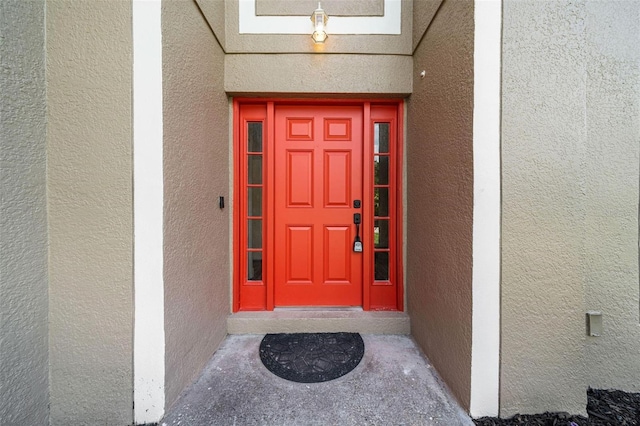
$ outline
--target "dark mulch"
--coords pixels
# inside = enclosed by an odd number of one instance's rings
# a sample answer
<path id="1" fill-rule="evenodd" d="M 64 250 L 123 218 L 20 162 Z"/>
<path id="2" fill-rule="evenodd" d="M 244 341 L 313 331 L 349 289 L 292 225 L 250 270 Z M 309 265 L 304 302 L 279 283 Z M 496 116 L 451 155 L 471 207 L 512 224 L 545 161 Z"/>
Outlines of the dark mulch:
<path id="1" fill-rule="evenodd" d="M 605 390 L 589 389 L 587 393 L 588 399 L 587 410 L 588 418 L 580 416 L 573 416 L 566 413 L 548 413 L 533 415 L 516 415 L 508 419 L 504 419 L 485 417 L 473 420 L 476 425 L 485 426 L 505 426 L 520 425 L 543 426 L 640 426 L 640 393 L 629 393 L 616 390 Z"/>

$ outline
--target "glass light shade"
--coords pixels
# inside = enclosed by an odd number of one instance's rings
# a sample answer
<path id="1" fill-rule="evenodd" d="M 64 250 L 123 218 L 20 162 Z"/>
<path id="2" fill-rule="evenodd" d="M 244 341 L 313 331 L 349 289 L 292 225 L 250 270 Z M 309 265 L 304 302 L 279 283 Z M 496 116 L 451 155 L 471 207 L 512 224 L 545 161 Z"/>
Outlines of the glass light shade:
<path id="1" fill-rule="evenodd" d="M 312 37 L 315 43 L 324 43 L 328 36 L 325 31 L 314 31 Z"/>
<path id="2" fill-rule="evenodd" d="M 326 14 L 322 8 L 320 3 L 318 3 L 318 7 L 311 16 L 311 19 L 314 25 L 314 31 L 312 37 L 315 43 L 324 43 L 328 36 L 325 30 L 325 28 L 328 18 Z"/>

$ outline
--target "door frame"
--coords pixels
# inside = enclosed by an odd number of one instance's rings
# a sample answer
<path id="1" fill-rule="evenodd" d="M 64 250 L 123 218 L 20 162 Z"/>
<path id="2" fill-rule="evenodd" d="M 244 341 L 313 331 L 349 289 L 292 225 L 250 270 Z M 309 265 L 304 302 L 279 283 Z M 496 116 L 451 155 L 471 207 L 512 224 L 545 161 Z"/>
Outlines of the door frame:
<path id="1" fill-rule="evenodd" d="M 362 310 L 404 311 L 403 252 L 403 202 L 404 102 L 398 99 L 250 98 L 234 98 L 233 104 L 233 272 L 232 312 L 245 311 L 270 311 L 274 309 L 274 239 L 274 177 L 267 174 L 268 164 L 273 161 L 275 142 L 275 105 L 308 105 L 327 106 L 350 105 L 360 106 L 363 111 L 363 173 L 371 179 L 370 187 L 373 188 L 373 162 L 366 159 L 373 158 L 373 130 L 375 122 L 390 123 L 391 152 L 394 171 L 390 177 L 396 186 L 393 191 L 395 222 L 393 229 L 395 236 L 393 240 L 395 254 L 389 260 L 394 270 L 388 280 L 376 282 L 373 278 L 373 244 L 368 245 L 371 258 L 370 267 L 363 267 Z M 246 166 L 247 151 L 244 142 L 247 138 L 247 122 L 262 122 L 263 200 L 262 276 L 260 281 L 247 281 L 244 269 L 247 261 L 247 250 L 245 246 L 247 213 Z M 370 224 L 373 220 L 373 191 L 369 194 L 363 194 L 363 217 Z M 373 241 L 373 226 L 362 228 L 363 241 Z"/>

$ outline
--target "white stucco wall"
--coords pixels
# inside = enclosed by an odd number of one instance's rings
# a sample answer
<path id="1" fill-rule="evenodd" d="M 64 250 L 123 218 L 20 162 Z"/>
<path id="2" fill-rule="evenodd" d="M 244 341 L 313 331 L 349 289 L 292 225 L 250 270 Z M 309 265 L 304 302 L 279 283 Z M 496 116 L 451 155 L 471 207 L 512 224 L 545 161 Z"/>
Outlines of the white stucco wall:
<path id="1" fill-rule="evenodd" d="M 502 0 L 474 0 L 474 88 L 473 169 L 474 173 L 473 218 L 473 269 L 472 300 L 473 306 L 470 414 L 474 417 L 499 415 L 500 331 L 500 272 L 501 168 L 500 161 L 501 94 Z"/>
<path id="2" fill-rule="evenodd" d="M 132 5 L 133 60 L 133 169 L 134 249 L 134 354 L 133 358 L 134 380 L 134 420 L 136 424 L 154 423 L 163 417 L 165 406 L 165 367 L 163 253 L 163 189 L 162 60 L 161 0 L 133 0 Z"/>
<path id="3" fill-rule="evenodd" d="M 638 32 L 640 3 L 633 1 L 508 1 L 504 1 L 502 129 L 503 193 L 502 290 L 501 415 L 550 411 L 586 412 L 586 387 L 615 388 L 637 391 L 640 361 L 638 278 L 638 239 L 639 75 Z M 604 336 L 596 338 L 586 337 L 585 313 L 588 309 L 604 312 Z"/>
<path id="4" fill-rule="evenodd" d="M 0 3 L 0 200 L 0 425 L 46 425 L 49 417 L 48 314 L 46 181 L 46 152 L 45 23 L 45 0 L 24 1 L 8 0 Z"/>

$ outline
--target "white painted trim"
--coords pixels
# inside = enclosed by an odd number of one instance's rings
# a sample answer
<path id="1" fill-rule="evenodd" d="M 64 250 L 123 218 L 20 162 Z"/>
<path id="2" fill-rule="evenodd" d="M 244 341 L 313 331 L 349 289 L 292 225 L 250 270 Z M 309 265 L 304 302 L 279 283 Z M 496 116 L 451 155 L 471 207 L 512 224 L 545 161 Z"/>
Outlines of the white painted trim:
<path id="1" fill-rule="evenodd" d="M 133 21 L 133 91 L 134 219 L 134 418 L 135 424 L 154 423 L 159 421 L 164 414 L 165 394 L 164 284 L 163 279 L 163 136 L 161 0 L 134 0 L 132 5 Z"/>
<path id="2" fill-rule="evenodd" d="M 470 414 L 475 417 L 499 415 L 500 337 L 500 233 L 501 199 L 500 127 L 501 89 L 501 24 L 502 0 L 475 0 L 474 92 L 474 136 L 473 141 L 474 163 L 473 263 L 473 298 Z"/>
<path id="3" fill-rule="evenodd" d="M 309 16 L 257 16 L 255 0 L 239 0 L 239 34 L 313 34 L 313 25 L 310 19 L 313 10 L 309 10 Z M 401 34 L 401 0 L 384 0 L 384 16 L 359 17 L 330 16 L 326 27 L 328 35 L 335 34 L 381 34 L 396 35 Z"/>

